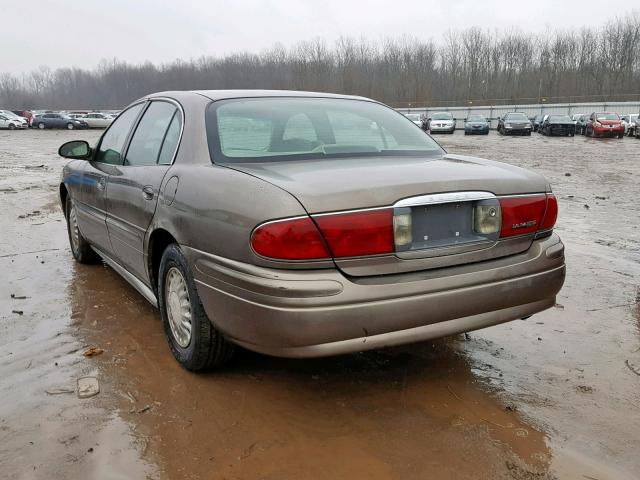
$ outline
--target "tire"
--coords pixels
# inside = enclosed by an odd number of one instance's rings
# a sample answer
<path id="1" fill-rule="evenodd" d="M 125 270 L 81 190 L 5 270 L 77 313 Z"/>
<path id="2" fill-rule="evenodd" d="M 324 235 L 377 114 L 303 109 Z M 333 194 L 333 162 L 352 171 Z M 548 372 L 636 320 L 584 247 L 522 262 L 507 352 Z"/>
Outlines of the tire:
<path id="1" fill-rule="evenodd" d="M 36 126 L 40 129 L 45 129 L 45 125 L 44 123 L 40 123 Z"/>
<path id="2" fill-rule="evenodd" d="M 528 131 L 526 134 L 526 136 L 531 136 L 531 131 Z"/>
<path id="3" fill-rule="evenodd" d="M 74 206 L 70 196 L 68 194 L 65 203 L 65 214 L 67 221 L 67 229 L 71 252 L 76 261 L 85 264 L 99 263 L 101 260 L 99 256 L 91 247 L 79 230 L 77 223 L 77 218 Z"/>
<path id="4" fill-rule="evenodd" d="M 178 245 L 174 243 L 168 246 L 163 253 L 159 270 L 159 279 L 158 296 L 161 315 L 165 333 L 171 350 L 178 363 L 189 371 L 197 372 L 220 366 L 229 361 L 233 354 L 235 347 L 218 332 L 207 316 L 198 295 L 190 268 Z"/>
<path id="5" fill-rule="evenodd" d="M 9 130 L 14 130 L 16 129 L 15 125 L 11 124 L 9 124 Z"/>
<path id="6" fill-rule="evenodd" d="M 74 125 L 71 123 L 67 123 L 66 127 L 68 130 L 72 130 L 74 129 Z"/>

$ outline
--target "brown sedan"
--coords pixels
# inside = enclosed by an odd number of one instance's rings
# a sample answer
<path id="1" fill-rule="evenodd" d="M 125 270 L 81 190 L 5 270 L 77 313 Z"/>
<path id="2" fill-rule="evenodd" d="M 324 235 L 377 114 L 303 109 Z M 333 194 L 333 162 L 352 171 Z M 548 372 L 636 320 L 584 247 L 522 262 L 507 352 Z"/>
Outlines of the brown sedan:
<path id="1" fill-rule="evenodd" d="M 171 351 L 184 367 L 196 371 L 221 364 L 231 356 L 234 343 L 258 352 L 287 357 L 325 356 L 426 340 L 527 317 L 552 306 L 565 278 L 564 246 L 553 231 L 558 205 L 546 180 L 537 174 L 499 162 L 449 154 L 402 114 L 367 98 L 300 92 L 274 91 L 197 91 L 158 93 L 136 101 L 121 113 L 93 148 L 83 141 L 65 143 L 58 153 L 72 160 L 64 168 L 59 192 L 67 220 L 72 253 L 79 262 L 106 261 L 160 310 Z"/>

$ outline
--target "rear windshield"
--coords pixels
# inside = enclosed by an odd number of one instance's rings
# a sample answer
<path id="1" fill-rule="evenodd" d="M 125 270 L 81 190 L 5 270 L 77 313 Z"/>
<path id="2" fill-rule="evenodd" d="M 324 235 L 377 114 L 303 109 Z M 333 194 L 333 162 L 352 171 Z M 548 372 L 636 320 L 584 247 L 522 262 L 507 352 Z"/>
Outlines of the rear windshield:
<path id="1" fill-rule="evenodd" d="M 453 117 L 452 114 L 448 113 L 434 113 L 432 117 L 433 120 L 452 120 Z"/>
<path id="2" fill-rule="evenodd" d="M 619 116 L 615 113 L 597 113 L 596 116 L 597 120 L 619 120 Z"/>
<path id="3" fill-rule="evenodd" d="M 517 113 L 509 113 L 505 115 L 505 120 L 518 121 L 528 121 L 528 117 L 523 113 L 519 113 L 515 112 Z"/>
<path id="4" fill-rule="evenodd" d="M 215 161 L 229 163 L 316 159 L 351 156 L 416 156 L 442 153 L 441 147 L 426 134 L 396 111 L 374 102 L 347 99 L 273 97 L 237 99 L 213 102 L 207 109 L 207 134 L 211 154 Z"/>

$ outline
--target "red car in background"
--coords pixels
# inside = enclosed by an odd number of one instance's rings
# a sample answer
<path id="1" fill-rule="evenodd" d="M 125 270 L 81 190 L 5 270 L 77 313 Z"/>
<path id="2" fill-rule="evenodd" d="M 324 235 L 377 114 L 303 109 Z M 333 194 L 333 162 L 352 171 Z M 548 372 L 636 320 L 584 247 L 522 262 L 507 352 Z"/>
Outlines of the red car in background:
<path id="1" fill-rule="evenodd" d="M 609 112 L 593 112 L 586 124 L 585 131 L 585 136 L 602 137 L 614 137 L 623 138 L 625 132 L 625 128 L 618 114 Z"/>
<path id="2" fill-rule="evenodd" d="M 31 127 L 33 122 L 34 116 L 32 112 L 27 110 L 24 111 L 20 110 L 12 110 L 13 113 L 27 119 L 29 126 Z"/>

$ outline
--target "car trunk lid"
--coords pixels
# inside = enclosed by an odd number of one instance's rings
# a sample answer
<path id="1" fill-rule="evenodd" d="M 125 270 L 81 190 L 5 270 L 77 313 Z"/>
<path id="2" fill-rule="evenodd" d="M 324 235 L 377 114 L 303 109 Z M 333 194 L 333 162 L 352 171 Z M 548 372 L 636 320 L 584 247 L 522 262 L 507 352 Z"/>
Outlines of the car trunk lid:
<path id="1" fill-rule="evenodd" d="M 472 226 L 472 210 L 477 201 L 486 201 L 491 197 L 545 192 L 549 190 L 546 180 L 539 175 L 507 164 L 465 156 L 448 154 L 432 158 L 384 157 L 233 164 L 227 166 L 275 184 L 294 195 L 312 217 L 334 212 L 391 207 L 402 209 L 412 217 L 415 231 L 411 245 L 399 249 L 393 254 L 336 259 L 336 264 L 345 274 L 357 276 L 387 274 L 414 271 L 479 261 L 522 252 L 531 246 L 532 235 L 503 240 L 479 237 L 474 232 Z"/>

